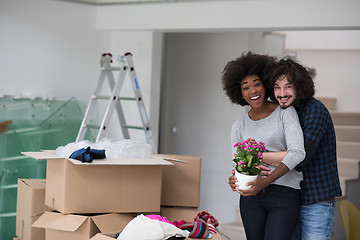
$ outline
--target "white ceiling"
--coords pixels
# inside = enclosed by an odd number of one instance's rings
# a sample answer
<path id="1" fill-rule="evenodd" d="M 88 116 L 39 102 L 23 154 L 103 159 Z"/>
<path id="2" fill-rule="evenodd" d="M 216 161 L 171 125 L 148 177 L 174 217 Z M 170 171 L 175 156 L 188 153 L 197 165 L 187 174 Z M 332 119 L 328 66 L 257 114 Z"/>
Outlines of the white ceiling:
<path id="1" fill-rule="evenodd" d="M 64 0 L 66 1 L 83 3 L 100 5 L 103 4 L 129 4 L 148 3 L 153 3 L 172 2 L 177 2 L 196 1 L 215 1 L 213 0 Z"/>

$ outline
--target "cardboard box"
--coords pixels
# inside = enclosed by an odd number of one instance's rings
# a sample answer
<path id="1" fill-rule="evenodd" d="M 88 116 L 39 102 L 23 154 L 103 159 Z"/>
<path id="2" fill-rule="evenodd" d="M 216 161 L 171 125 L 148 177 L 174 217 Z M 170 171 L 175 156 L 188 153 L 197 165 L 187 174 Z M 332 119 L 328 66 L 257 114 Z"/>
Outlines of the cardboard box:
<path id="1" fill-rule="evenodd" d="M 44 205 L 45 197 L 45 189 L 46 179 L 18 179 L 17 205 L 16 224 L 16 234 L 19 239 L 24 240 L 45 240 L 45 231 L 42 229 L 34 228 L 31 226 L 33 222 L 37 220 L 45 211 L 50 210 Z"/>
<path id="2" fill-rule="evenodd" d="M 159 212 L 160 208 L 162 175 L 163 166 L 171 165 L 173 164 L 158 157 L 153 157 L 150 159 L 107 159 L 109 158 L 95 160 L 91 163 L 83 163 L 77 160 L 57 157 L 53 152 L 47 151 L 42 152 L 24 152 L 23 154 L 36 159 L 47 159 L 47 168 L 45 200 L 46 205 L 62 213 L 112 213 L 141 212 Z"/>
<path id="3" fill-rule="evenodd" d="M 171 161 L 174 165 L 170 167 L 164 167 L 163 174 L 162 190 L 161 201 L 161 206 L 170 206 L 193 207 L 199 207 L 200 201 L 200 188 L 201 166 L 201 158 L 197 156 L 171 155 L 165 154 L 160 154 L 156 156 L 160 156 L 165 159 L 169 158 L 172 159 L 172 158 L 176 159 L 183 160 L 182 162 L 175 161 Z"/>
<path id="4" fill-rule="evenodd" d="M 45 233 L 46 239 L 53 240 L 87 240 L 91 238 L 98 233 L 105 232 L 119 232 L 133 219 L 134 215 L 132 214 L 105 214 L 93 216 L 73 215 L 67 215 L 55 212 L 45 212 L 38 220 L 33 223 L 33 227 L 45 228 Z"/>
<path id="5" fill-rule="evenodd" d="M 187 222 L 192 222 L 197 215 L 199 213 L 203 211 L 198 209 L 199 208 L 180 207 L 162 207 L 161 210 L 161 216 L 165 217 L 171 222 L 184 220 Z"/>

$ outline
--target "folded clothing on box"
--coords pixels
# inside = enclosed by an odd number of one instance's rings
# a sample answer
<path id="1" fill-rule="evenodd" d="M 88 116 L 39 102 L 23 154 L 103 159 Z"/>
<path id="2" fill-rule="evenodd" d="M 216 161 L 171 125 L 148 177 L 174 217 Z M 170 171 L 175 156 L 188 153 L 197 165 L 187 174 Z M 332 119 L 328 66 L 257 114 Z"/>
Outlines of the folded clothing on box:
<path id="1" fill-rule="evenodd" d="M 88 146 L 89 147 L 79 149 L 73 152 L 69 157 L 70 158 L 79 160 L 82 162 L 92 162 L 93 159 L 101 159 L 106 158 L 105 151 L 106 150 L 92 149 Z"/>

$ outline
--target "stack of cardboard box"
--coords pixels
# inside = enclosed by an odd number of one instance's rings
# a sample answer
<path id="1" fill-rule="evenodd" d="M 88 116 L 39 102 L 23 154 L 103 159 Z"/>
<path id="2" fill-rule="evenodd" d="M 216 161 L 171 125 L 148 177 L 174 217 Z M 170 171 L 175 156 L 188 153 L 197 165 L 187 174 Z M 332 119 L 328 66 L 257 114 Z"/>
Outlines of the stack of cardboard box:
<path id="1" fill-rule="evenodd" d="M 67 239 L 85 240 L 115 239 L 115 234 L 121 231 L 137 214 L 157 214 L 167 217 L 170 221 L 181 220 L 192 221 L 199 211 L 201 158 L 192 156 L 153 154 L 150 159 L 105 159 L 95 160 L 91 163 L 83 163 L 77 160 L 62 158 L 55 155 L 53 151 L 45 151 L 41 152 L 26 152 L 25 155 L 38 159 L 47 159 L 47 173 L 46 180 L 29 180 L 19 179 L 19 186 L 26 185 L 27 187 L 18 187 L 17 237 L 21 240 L 39 240 L 44 239 L 48 240 Z M 36 208 L 24 198 L 24 192 L 31 192 L 38 204 L 42 205 L 41 209 Z M 35 185 L 28 183 L 42 183 L 40 192 Z M 215 234 L 212 239 L 221 239 L 220 235 Z M 34 209 L 25 211 L 20 209 Z"/>
<path id="2" fill-rule="evenodd" d="M 16 224 L 16 234 L 19 239 L 29 240 L 33 240 L 37 239 L 42 240 L 44 239 L 45 233 L 44 229 L 30 227 L 45 211 L 50 210 L 44 205 L 45 195 L 45 179 L 18 179 L 17 209 Z"/>

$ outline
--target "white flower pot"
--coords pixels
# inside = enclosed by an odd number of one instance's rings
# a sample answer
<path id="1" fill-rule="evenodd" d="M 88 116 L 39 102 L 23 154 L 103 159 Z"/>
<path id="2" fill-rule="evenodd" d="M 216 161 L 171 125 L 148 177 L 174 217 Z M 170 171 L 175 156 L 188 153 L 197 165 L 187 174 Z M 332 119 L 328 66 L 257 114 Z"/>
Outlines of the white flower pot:
<path id="1" fill-rule="evenodd" d="M 243 190 L 251 188 L 251 185 L 247 186 L 245 184 L 254 180 L 257 178 L 257 175 L 247 175 L 240 173 L 236 171 L 235 172 L 235 177 L 236 177 L 238 182 L 236 183 L 240 186 L 236 187 L 241 190 Z"/>

